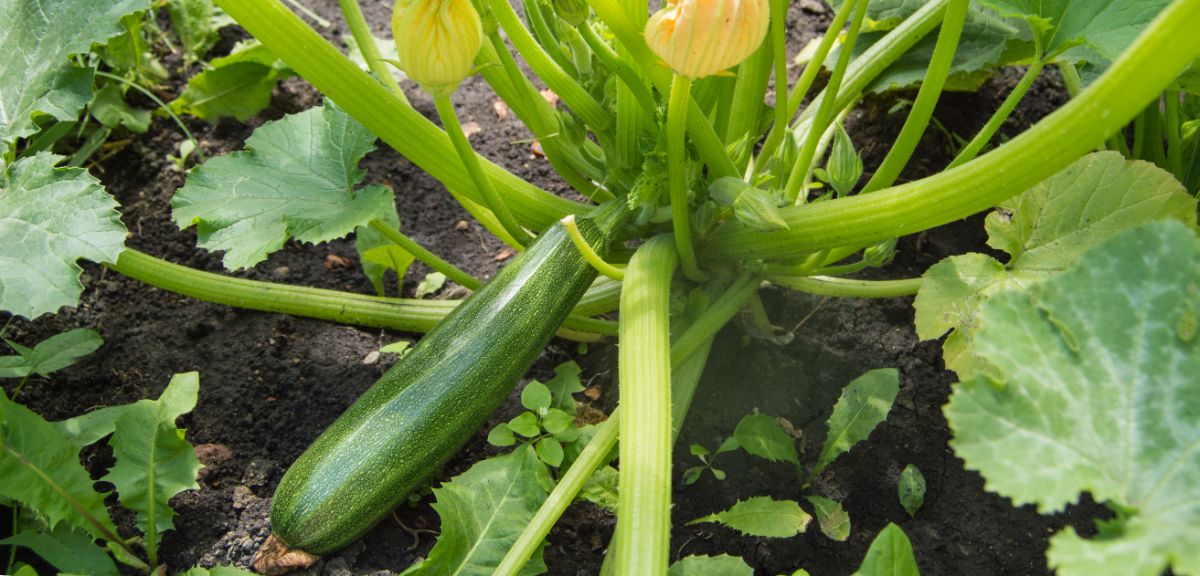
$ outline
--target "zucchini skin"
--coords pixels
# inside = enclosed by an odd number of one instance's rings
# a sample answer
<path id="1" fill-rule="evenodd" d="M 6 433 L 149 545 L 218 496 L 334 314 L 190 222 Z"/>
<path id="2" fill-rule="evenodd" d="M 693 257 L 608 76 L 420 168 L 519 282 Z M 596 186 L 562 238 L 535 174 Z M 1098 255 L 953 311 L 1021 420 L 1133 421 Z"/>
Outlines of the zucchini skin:
<path id="1" fill-rule="evenodd" d="M 554 225 L 418 342 L 412 351 L 352 404 L 288 469 L 276 490 L 270 511 L 273 534 L 289 547 L 318 555 L 328 554 L 356 540 L 430 477 L 468 441 L 507 397 L 597 275 L 579 253 L 561 224 Z M 624 202 L 616 201 L 600 207 L 578 223 L 583 235 L 602 255 L 625 220 Z"/>

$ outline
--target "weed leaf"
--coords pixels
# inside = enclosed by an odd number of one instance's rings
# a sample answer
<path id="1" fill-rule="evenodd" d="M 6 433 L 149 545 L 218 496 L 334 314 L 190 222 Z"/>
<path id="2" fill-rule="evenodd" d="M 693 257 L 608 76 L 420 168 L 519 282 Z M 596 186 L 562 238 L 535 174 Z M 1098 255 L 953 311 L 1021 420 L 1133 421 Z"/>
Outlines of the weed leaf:
<path id="1" fill-rule="evenodd" d="M 209 250 L 225 250 L 224 265 L 231 270 L 252 266 L 283 246 L 290 237 L 305 243 L 317 243 L 339 238 L 394 209 L 393 191 L 379 184 L 357 189 L 365 174 L 356 164 L 374 148 L 375 136 L 346 114 L 329 103 L 259 127 L 246 142 L 247 150 L 212 159 L 192 171 L 172 201 L 173 220 L 182 228 L 198 225 L 198 245 Z"/>
<path id="2" fill-rule="evenodd" d="M 845 541 L 849 536 L 851 525 L 849 516 L 840 503 L 834 500 L 818 496 L 810 496 L 805 498 L 813 505 L 820 530 L 829 538 L 836 541 Z"/>
<path id="3" fill-rule="evenodd" d="M 103 501 L 103 497 L 92 488 L 93 481 L 79 462 L 78 448 L 67 440 L 55 427 L 27 408 L 12 402 L 0 393 L 0 431 L 3 441 L 0 457 L 0 493 L 23 504 L 45 519 L 47 525 L 53 530 L 62 524 L 85 532 L 96 538 L 112 538 L 116 532 Z"/>
<path id="4" fill-rule="evenodd" d="M 21 546 L 27 548 L 58 569 L 61 573 L 72 574 L 84 574 L 94 576 L 116 576 L 118 571 L 112 559 L 105 553 L 104 549 L 95 545 L 91 536 L 77 532 L 65 527 L 60 527 L 50 532 L 30 530 L 20 532 L 13 536 L 0 541 L 0 545 Z"/>
<path id="5" fill-rule="evenodd" d="M 869 548 L 863 562 L 853 576 L 919 576 L 919 571 L 915 559 L 911 543 L 903 530 L 894 524 L 889 523 L 876 537 Z"/>
<path id="6" fill-rule="evenodd" d="M 422 575 L 458 574 L 464 576 L 490 576 L 548 495 L 546 485 L 552 483 L 546 466 L 540 461 L 531 446 L 525 445 L 507 454 L 480 461 L 465 473 L 433 490 L 437 501 L 433 505 L 441 520 L 441 533 L 427 560 L 412 573 Z M 540 574 L 546 570 L 539 550 L 520 574 Z"/>
<path id="7" fill-rule="evenodd" d="M 869 436 L 876 426 L 885 420 L 899 391 L 899 378 L 897 369 L 879 369 L 868 372 L 851 382 L 843 391 L 828 421 L 828 432 L 817 462 L 809 476 L 815 476 L 838 457 Z"/>
<path id="8" fill-rule="evenodd" d="M 1194 454 L 1200 443 L 1200 338 L 1179 330 L 1181 318 L 1194 318 L 1200 284 L 1200 240 L 1190 228 L 1176 222 L 1159 222 L 1121 233 L 1086 254 L 1069 270 L 1027 291 L 1008 291 L 991 298 L 983 307 L 975 351 L 996 369 L 960 383 L 944 411 L 954 433 L 953 447 L 969 469 L 980 471 L 989 489 L 1022 504 L 1034 503 L 1042 513 L 1058 512 L 1085 492 L 1123 512 L 1105 528 L 1103 538 L 1084 539 L 1069 527 L 1051 538 L 1048 562 L 1060 575 L 1200 573 L 1200 482 L 1200 462 Z"/>
<path id="9" fill-rule="evenodd" d="M 751 414 L 742 418 L 735 430 L 733 436 L 741 447 L 749 453 L 772 462 L 790 462 L 799 469 L 800 463 L 794 440 L 788 433 L 781 428 L 774 418 L 764 414 Z"/>
<path id="10" fill-rule="evenodd" d="M 923 504 L 926 491 L 926 481 L 919 469 L 914 464 L 908 464 L 900 474 L 898 485 L 898 493 L 900 502 L 910 517 L 914 517 Z"/>
<path id="11" fill-rule="evenodd" d="M 10 347 L 17 351 L 21 362 L 0 367 L 0 377 L 22 377 L 32 373 L 42 376 L 48 376 L 52 373 L 73 364 L 79 359 L 92 353 L 102 345 L 103 340 L 95 330 L 81 328 L 58 334 L 40 342 L 31 349 L 7 340 Z"/>
<path id="12" fill-rule="evenodd" d="M 123 248 L 127 232 L 116 209 L 117 203 L 90 174 L 79 168 L 54 168 L 60 157 L 44 153 L 15 161 L 0 177 L 0 268 L 4 271 L 0 289 L 0 309 L 31 319 L 77 303 L 83 287 L 79 280 L 82 270 L 76 262 L 81 258 L 100 263 L 115 263 Z"/>
<path id="13" fill-rule="evenodd" d="M 740 557 L 725 555 L 718 556 L 689 556 L 682 558 L 671 565 L 668 572 L 668 576 L 754 576 L 754 570 Z"/>
<path id="14" fill-rule="evenodd" d="M 750 536 L 781 538 L 790 538 L 805 531 L 813 518 L 794 501 L 788 500 L 775 500 L 767 496 L 757 496 L 737 503 L 729 509 L 690 521 L 689 525 L 708 522 L 716 522 Z"/>

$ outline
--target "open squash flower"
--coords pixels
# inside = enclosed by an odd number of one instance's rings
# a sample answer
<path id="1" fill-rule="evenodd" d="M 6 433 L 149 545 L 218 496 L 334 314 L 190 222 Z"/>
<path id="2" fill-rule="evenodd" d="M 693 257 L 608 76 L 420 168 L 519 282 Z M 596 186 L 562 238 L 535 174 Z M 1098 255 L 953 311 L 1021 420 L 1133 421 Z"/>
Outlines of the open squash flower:
<path id="1" fill-rule="evenodd" d="M 400 64 L 407 75 L 432 94 L 450 94 L 471 72 L 482 41 L 482 25 L 480 17 L 470 0 L 398 0 L 394 8 L 392 24 Z"/>
<path id="2" fill-rule="evenodd" d="M 665 7 L 649 18 L 644 33 L 648 46 L 678 74 L 694 79 L 713 75 L 726 70 L 744 61 L 760 46 L 769 29 L 769 0 L 669 0 Z"/>

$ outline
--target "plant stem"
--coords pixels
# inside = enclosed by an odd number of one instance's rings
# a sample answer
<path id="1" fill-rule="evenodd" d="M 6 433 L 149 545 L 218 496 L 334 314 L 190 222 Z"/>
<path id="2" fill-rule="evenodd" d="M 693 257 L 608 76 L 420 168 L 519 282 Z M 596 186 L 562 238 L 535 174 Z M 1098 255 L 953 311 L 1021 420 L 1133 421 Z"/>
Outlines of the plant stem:
<path id="1" fill-rule="evenodd" d="M 1038 54 L 1018 83 L 1008 95 L 999 108 L 972 139 L 947 166 L 947 170 L 961 165 L 975 158 L 991 140 L 1031 87 L 1042 69 L 1045 63 Z"/>
<path id="2" fill-rule="evenodd" d="M 819 295 L 852 298 L 890 298 L 914 295 L 921 288 L 922 278 L 877 281 L 848 279 L 823 276 L 777 276 L 769 275 L 765 278 L 770 282 L 790 289 Z"/>
<path id="3" fill-rule="evenodd" d="M 193 143 L 195 152 L 200 163 L 206 162 L 206 157 L 197 140 L 179 116 L 172 111 L 170 107 L 151 91 L 125 78 L 103 71 L 95 70 L 93 75 L 115 81 L 120 82 L 136 90 L 151 100 L 161 110 L 170 117 L 181 130 L 185 137 Z"/>
<path id="4" fill-rule="evenodd" d="M 344 18 L 359 49 L 367 63 L 369 68 L 388 89 L 402 101 L 408 103 L 407 98 L 388 65 L 383 59 L 378 47 L 362 12 L 358 0 L 338 0 Z"/>
<path id="5" fill-rule="evenodd" d="M 622 458 L 619 479 L 618 521 L 615 536 L 617 574 L 661 576 L 667 573 L 669 555 L 671 484 L 671 370 L 669 317 L 671 280 L 677 261 L 674 243 L 669 236 L 658 236 L 643 244 L 634 255 L 626 272 L 629 279 L 622 294 L 619 338 L 620 428 Z"/>
<path id="6" fill-rule="evenodd" d="M 549 26 L 542 11 L 539 0 L 523 0 L 522 5 L 527 23 L 536 41 L 543 51 L 570 77 L 578 79 L 579 74 L 571 58 L 564 54 L 559 43 L 559 39 Z"/>
<path id="7" fill-rule="evenodd" d="M 765 41 L 748 59 L 738 66 L 737 75 L 732 92 L 727 113 L 727 123 L 724 130 L 724 141 L 728 145 L 751 136 L 756 136 L 759 129 L 761 114 L 764 106 L 763 97 L 771 72 L 773 46 Z M 771 0 L 773 5 L 783 0 Z M 753 143 L 746 143 L 748 148 Z M 786 75 L 784 87 L 786 91 Z"/>
<path id="8" fill-rule="evenodd" d="M 369 223 L 370 227 L 384 236 L 401 248 L 434 270 L 440 272 L 453 281 L 472 291 L 476 290 L 482 285 L 481 281 L 450 263 L 442 259 L 387 223 L 379 219 L 375 219 Z"/>
<path id="9" fill-rule="evenodd" d="M 119 257 L 117 263 L 107 266 L 115 271 L 160 289 L 209 302 L 254 310 L 295 315 L 342 323 L 408 332 L 428 332 L 462 301 L 428 300 L 386 298 L 313 288 L 278 284 L 230 277 L 189 268 L 158 259 L 128 247 Z M 587 329 L 576 324 L 576 318 L 571 318 L 563 325 L 568 328 Z M 598 327 L 597 320 L 587 319 L 587 327 Z M 607 323 L 605 330 L 611 332 L 611 323 Z M 595 301 L 602 304 L 605 295 Z"/>
<path id="10" fill-rule="evenodd" d="M 314 86 L 405 157 L 440 181 L 450 190 L 476 202 L 482 202 L 483 198 L 468 175 L 463 172 L 448 136 L 331 45 L 277 0 L 215 0 L 223 9 L 258 40 Z M 489 162 L 484 162 L 484 168 L 496 187 L 508 198 L 515 216 L 524 224 L 537 231 L 548 227 L 568 213 L 581 213 L 587 210 L 586 206 L 545 192 Z"/>
<path id="11" fill-rule="evenodd" d="M 567 215 L 561 222 L 575 245 L 583 256 L 597 271 L 605 276 L 617 281 L 622 281 L 624 277 L 624 271 L 609 263 L 602 258 L 579 232 L 574 215 Z"/>
<path id="12" fill-rule="evenodd" d="M 801 148 L 787 182 L 785 197 L 793 204 L 798 203 L 808 172 L 812 170 L 814 158 L 819 141 L 834 114 L 834 106 L 839 95 L 840 86 L 848 65 L 867 10 L 867 0 L 858 0 L 850 27 L 846 34 L 836 65 L 824 91 L 828 96 L 822 100 L 814 122 Z"/>
<path id="13" fill-rule="evenodd" d="M 695 354 L 709 341 L 757 294 L 760 280 L 757 276 L 749 273 L 743 273 L 677 337 L 671 347 L 672 367 L 678 368 Z"/>
<path id="14" fill-rule="evenodd" d="M 668 108 L 666 129 L 668 184 L 675 242 L 685 275 L 694 280 L 702 279 L 703 275 L 697 267 L 695 253 L 692 241 L 689 217 L 689 194 L 687 176 L 688 160 L 685 147 L 686 121 L 690 96 L 691 79 L 682 75 L 675 75 L 671 90 Z"/>
<path id="15" fill-rule="evenodd" d="M 1182 182 L 1185 178 L 1183 171 L 1183 152 L 1181 132 L 1180 103 L 1180 92 L 1169 90 L 1163 93 L 1165 114 L 1165 121 L 1164 130 L 1166 134 L 1167 146 L 1167 163 L 1170 172 L 1174 174 Z"/>
<path id="16" fill-rule="evenodd" d="M 949 74 L 965 22 L 970 2 L 966 0 L 951 0 L 946 11 L 934 52 L 917 96 L 901 131 L 882 163 L 861 191 L 867 193 L 888 187 L 893 184 L 909 161 L 929 123 Z"/>
<path id="17" fill-rule="evenodd" d="M 649 88 L 643 78 L 626 62 L 602 39 L 597 36 L 591 24 L 585 21 L 578 28 L 581 35 L 598 59 L 622 81 L 644 113 L 653 116 L 657 111 L 657 105 Z"/>
<path id="18" fill-rule="evenodd" d="M 950 222 L 987 209 L 1057 173 L 1097 145 L 1139 113 L 1184 68 L 1200 55 L 1200 43 L 1178 43 L 1178 39 L 1200 28 L 1200 2 L 1172 2 L 1098 80 L 1077 97 L 1023 133 L 989 153 L 959 167 L 868 195 L 859 195 L 779 210 L 789 229 L 763 233 L 736 222 L 725 223 L 707 236 L 704 257 L 715 259 L 797 259 L 809 253 L 840 246 L 865 246 Z"/>
<path id="19" fill-rule="evenodd" d="M 485 173 L 460 124 L 448 94 L 435 94 L 433 98 L 437 111 L 445 129 L 463 164 L 483 197 L 485 205 L 497 218 L 506 231 L 523 247 L 529 244 L 532 239 L 516 220 L 505 201 L 495 189 Z"/>

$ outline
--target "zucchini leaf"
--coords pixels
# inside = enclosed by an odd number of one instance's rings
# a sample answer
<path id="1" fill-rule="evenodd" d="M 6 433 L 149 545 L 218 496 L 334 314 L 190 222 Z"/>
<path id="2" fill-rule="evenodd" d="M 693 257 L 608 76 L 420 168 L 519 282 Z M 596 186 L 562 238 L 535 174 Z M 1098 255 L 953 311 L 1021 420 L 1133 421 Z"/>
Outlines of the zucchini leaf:
<path id="1" fill-rule="evenodd" d="M 29 348 L 5 339 L 7 344 L 17 352 L 17 356 L 0 357 L 0 378 L 13 378 L 36 374 L 44 377 L 74 363 L 79 359 L 92 353 L 102 345 L 103 341 L 96 331 L 85 328 L 80 328 L 53 336 Z"/>
<path id="2" fill-rule="evenodd" d="M 1084 2 L 1069 0 L 980 0 L 1004 16 L 1025 19 L 1039 39 L 1046 54 L 1062 51 L 1057 60 L 1105 65 L 1116 59 L 1169 2 L 1169 0 L 1115 0 Z"/>
<path id="3" fill-rule="evenodd" d="M 392 190 L 378 184 L 359 189 L 365 173 L 357 163 L 374 148 L 375 136 L 341 110 L 329 103 L 259 127 L 246 142 L 246 150 L 210 160 L 192 171 L 172 201 L 173 219 L 182 228 L 198 225 L 198 245 L 209 250 L 225 250 L 224 265 L 231 270 L 252 266 L 283 246 L 289 238 L 312 244 L 342 237 L 395 209 Z"/>
<path id="4" fill-rule="evenodd" d="M 211 61 L 208 68 L 191 78 L 183 92 L 168 105 L 175 114 L 189 114 L 213 123 L 221 117 L 232 117 L 243 123 L 257 114 L 268 106 L 275 85 L 281 80 L 292 75 L 292 71 L 264 46 L 256 41 L 250 41 L 237 45 L 231 54 Z"/>
<path id="5" fill-rule="evenodd" d="M 414 256 L 371 227 L 361 224 L 355 230 L 355 246 L 364 273 L 379 296 L 386 296 L 384 278 L 388 270 L 394 271 L 396 275 L 396 295 L 401 294 L 405 277 L 408 269 L 415 260 Z M 379 215 L 380 219 L 399 231 L 401 222 L 394 206 L 390 210 L 386 209 Z"/>
<path id="6" fill-rule="evenodd" d="M 32 135 L 37 129 L 33 120 L 34 114 L 45 114 L 60 120 L 74 120 L 92 97 L 92 69 L 74 66 L 67 56 L 88 52 L 94 43 L 103 43 L 124 31 L 120 21 L 123 16 L 146 9 L 147 0 L 110 0 L 98 3 L 93 0 L 44 0 L 34 3 L 23 0 L 0 0 L 0 52 L 5 55 L 0 61 L 0 123 L 0 156 L 6 154 L 15 139 Z"/>
<path id="7" fill-rule="evenodd" d="M 868 438 L 872 431 L 885 420 L 899 391 L 899 377 L 897 369 L 878 369 L 870 371 L 856 379 L 845 387 L 827 422 L 828 432 L 817 462 L 809 476 L 815 476 L 842 454 L 849 451 L 856 444 Z"/>
<path id="8" fill-rule="evenodd" d="M 668 572 L 668 576 L 754 576 L 754 571 L 741 557 L 723 555 L 717 556 L 689 556 L 682 558 L 671 565 Z"/>
<path id="9" fill-rule="evenodd" d="M 198 399 L 199 375 L 194 372 L 174 376 L 158 400 L 141 400 L 128 406 L 115 421 L 115 429 L 109 442 L 117 462 L 103 479 L 115 485 L 122 505 L 136 512 L 138 528 L 147 535 L 146 544 L 152 545 L 157 534 L 172 528 L 174 512 L 169 505 L 170 498 L 185 490 L 199 488 L 195 478 L 201 467 L 192 447 L 184 438 L 184 431 L 175 427 L 176 418 L 192 410 Z"/>
<path id="10" fill-rule="evenodd" d="M 980 471 L 988 489 L 1012 499 L 1017 505 L 1034 503 L 1043 514 L 1061 510 L 1084 491 L 1118 511 L 1116 518 L 1101 523 L 1101 536 L 1087 540 L 1068 527 L 1051 538 L 1048 562 L 1061 576 L 1125 575 L 1200 574 L 1200 460 L 1195 455 L 1200 442 L 1200 340 L 1196 336 L 1200 283 L 1200 241 L 1191 229 L 1176 222 L 1159 222 L 1121 233 L 1082 256 L 1071 269 L 1026 291 L 1008 291 L 991 298 L 982 308 L 975 352 L 995 369 L 960 383 L 944 411 L 954 433 L 952 445 L 969 469 Z"/>
<path id="11" fill-rule="evenodd" d="M 910 540 L 900 527 L 890 522 L 876 537 L 872 542 L 862 563 L 853 576 L 920 576 Z"/>
<path id="12" fill-rule="evenodd" d="M 1088 248 L 1128 228 L 1156 220 L 1173 219 L 1195 226 L 1197 202 L 1172 175 L 1147 162 L 1125 160 L 1118 152 L 1100 152 L 1087 155 L 1058 174 L 1005 203 L 985 220 L 991 246 L 1011 255 L 1006 265 L 984 254 L 968 254 L 945 259 L 926 270 L 923 285 L 914 302 L 916 334 L 925 340 L 938 338 L 950 332 L 942 347 L 946 366 L 964 380 L 981 369 L 972 352 L 980 306 L 994 294 L 1010 287 L 1029 287 L 1052 277 L 1076 261 Z"/>
<path id="13" fill-rule="evenodd" d="M 81 258 L 101 263 L 114 263 L 123 249 L 127 232 L 116 209 L 118 204 L 103 188 L 100 182 L 83 170 L 76 168 L 54 168 L 60 157 L 44 153 L 13 162 L 0 177 L 0 270 L 4 271 L 0 289 L 0 308 L 31 319 L 77 303 L 83 287 L 79 280 L 82 270 L 76 262 Z"/>
<path id="14" fill-rule="evenodd" d="M 52 531 L 61 525 L 83 531 L 95 538 L 109 538 L 117 532 L 110 518 L 102 496 L 93 489 L 93 481 L 80 463 L 77 446 L 68 441 L 55 427 L 27 408 L 12 402 L 0 393 L 0 438 L 3 442 L 0 454 L 0 492 L 6 497 L 19 502 L 36 513 Z"/>
<path id="15" fill-rule="evenodd" d="M 490 576 L 544 501 L 553 483 L 546 465 L 541 462 L 531 446 L 523 444 L 513 452 L 481 461 L 462 474 L 433 491 L 437 501 L 433 505 L 441 520 L 441 534 L 426 561 L 404 572 L 408 576 L 455 574 L 463 576 Z M 539 549 L 519 574 L 530 575 L 545 573 L 546 568 Z"/>
<path id="16" fill-rule="evenodd" d="M 91 536 L 61 526 L 51 532 L 27 530 L 0 541 L 0 545 L 20 546 L 27 548 L 58 569 L 61 573 L 72 574 L 84 574 L 92 576 L 118 576 L 118 571 L 116 565 L 104 549 L 95 545 Z"/>
<path id="17" fill-rule="evenodd" d="M 768 496 L 756 496 L 737 503 L 727 510 L 693 520 L 688 525 L 709 522 L 715 522 L 738 531 L 747 536 L 753 536 L 779 538 L 789 538 L 804 532 L 813 518 L 800 507 L 797 502 L 789 500 L 775 500 Z"/>

